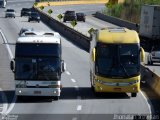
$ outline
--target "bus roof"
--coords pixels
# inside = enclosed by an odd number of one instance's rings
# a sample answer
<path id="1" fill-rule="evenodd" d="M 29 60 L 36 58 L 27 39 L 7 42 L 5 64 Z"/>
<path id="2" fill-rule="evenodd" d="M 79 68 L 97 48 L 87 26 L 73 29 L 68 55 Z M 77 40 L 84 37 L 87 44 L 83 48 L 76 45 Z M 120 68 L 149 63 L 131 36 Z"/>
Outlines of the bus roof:
<path id="1" fill-rule="evenodd" d="M 51 32 L 37 31 L 27 31 L 23 33 L 22 34 L 19 38 L 18 37 L 17 43 L 55 43 L 60 44 L 60 37 L 59 33 L 55 32 Z"/>
<path id="2" fill-rule="evenodd" d="M 102 29 L 98 31 L 97 40 L 97 42 L 110 43 L 114 43 L 114 44 L 118 43 L 119 44 L 123 43 L 123 44 L 127 43 L 125 44 L 130 43 L 138 43 L 140 42 L 137 32 L 133 30 L 130 30 L 126 28 L 118 27 L 120 28 L 108 28 Z"/>

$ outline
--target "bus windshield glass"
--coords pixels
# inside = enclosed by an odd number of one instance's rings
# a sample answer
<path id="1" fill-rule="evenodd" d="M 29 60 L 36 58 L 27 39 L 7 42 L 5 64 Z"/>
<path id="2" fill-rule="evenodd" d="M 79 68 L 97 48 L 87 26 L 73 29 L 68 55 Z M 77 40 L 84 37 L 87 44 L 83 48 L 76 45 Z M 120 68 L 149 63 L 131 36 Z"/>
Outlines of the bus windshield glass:
<path id="1" fill-rule="evenodd" d="M 98 43 L 97 47 L 96 66 L 96 74 L 107 77 L 116 77 L 125 78 L 135 76 L 140 74 L 140 61 L 139 52 L 140 48 L 139 48 L 138 44 L 108 44 Z"/>
<path id="2" fill-rule="evenodd" d="M 50 58 L 52 57 L 47 58 L 41 57 L 43 58 L 16 58 L 16 62 L 15 79 L 18 80 L 48 80 L 46 81 L 53 80 L 58 80 L 60 75 L 60 67 L 59 69 L 60 63 L 60 59 L 56 58 Z"/>
<path id="3" fill-rule="evenodd" d="M 34 43 L 36 44 L 30 43 L 17 43 L 16 46 L 15 56 L 18 57 L 61 57 L 60 54 L 61 56 L 60 52 L 61 54 L 61 49 L 60 44 L 46 44 L 48 43 L 41 44 L 43 43 L 39 44 L 41 43 L 38 44 Z"/>

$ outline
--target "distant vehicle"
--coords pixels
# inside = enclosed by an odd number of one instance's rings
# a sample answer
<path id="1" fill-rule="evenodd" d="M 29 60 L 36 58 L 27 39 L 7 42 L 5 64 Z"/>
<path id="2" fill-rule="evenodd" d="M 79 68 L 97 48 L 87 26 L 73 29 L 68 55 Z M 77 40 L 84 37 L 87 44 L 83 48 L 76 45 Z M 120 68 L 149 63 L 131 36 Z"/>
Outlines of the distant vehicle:
<path id="1" fill-rule="evenodd" d="M 31 8 L 22 8 L 21 13 L 21 17 L 24 16 L 30 16 L 31 12 Z"/>
<path id="2" fill-rule="evenodd" d="M 15 58 L 11 61 L 10 66 L 11 70 L 14 72 L 15 80 L 15 93 L 18 98 L 22 96 L 37 96 L 50 97 L 55 100 L 58 100 L 60 95 L 62 86 L 61 79 L 61 75 L 65 70 L 65 65 L 64 60 L 62 60 L 61 39 L 60 35 L 56 32 L 36 31 L 27 31 L 23 33 L 23 36 L 20 36 L 16 42 L 15 49 Z"/>
<path id="3" fill-rule="evenodd" d="M 28 19 L 28 22 L 33 21 L 37 21 L 39 24 L 40 20 L 40 15 L 36 12 L 31 12 L 31 13 Z"/>
<path id="4" fill-rule="evenodd" d="M 11 17 L 15 18 L 15 10 L 13 9 L 8 9 L 5 11 L 5 15 L 6 19 L 7 17 Z"/>
<path id="5" fill-rule="evenodd" d="M 140 24 L 139 34 L 142 39 L 145 39 L 146 43 L 144 44 L 150 48 L 158 43 L 159 45 L 160 41 L 160 18 L 159 20 L 160 16 L 160 5 L 143 5 L 141 9 L 141 13 Z"/>
<path id="6" fill-rule="evenodd" d="M 19 36 L 21 36 L 24 32 L 29 31 L 33 31 L 35 29 L 31 28 L 21 28 L 20 33 L 19 31 Z"/>
<path id="7" fill-rule="evenodd" d="M 140 62 L 144 62 L 144 51 L 142 47 L 140 47 L 140 41 L 138 35 L 135 31 L 124 28 L 105 28 L 107 29 L 96 30 L 91 34 L 92 42 L 91 40 L 90 53 L 90 77 L 91 85 L 93 92 L 97 95 L 100 93 L 110 92 L 121 93 L 131 93 L 131 97 L 136 97 L 138 92 L 140 91 L 140 80 L 141 76 L 140 71 L 140 66 L 141 66 Z M 130 39 L 127 38 L 129 37 Z"/>
<path id="8" fill-rule="evenodd" d="M 0 0 L 0 8 L 5 8 L 7 3 L 7 1 L 5 0 Z"/>
<path id="9" fill-rule="evenodd" d="M 160 63 L 160 47 L 153 47 L 151 51 L 148 55 L 147 62 L 149 65 L 153 65 L 153 63 Z"/>
<path id="10" fill-rule="evenodd" d="M 64 14 L 63 22 L 70 21 L 77 20 L 77 17 L 75 11 L 66 11 Z"/>
<path id="11" fill-rule="evenodd" d="M 85 22 L 86 18 L 86 15 L 83 13 L 76 13 L 77 19 L 77 21 L 81 21 Z"/>

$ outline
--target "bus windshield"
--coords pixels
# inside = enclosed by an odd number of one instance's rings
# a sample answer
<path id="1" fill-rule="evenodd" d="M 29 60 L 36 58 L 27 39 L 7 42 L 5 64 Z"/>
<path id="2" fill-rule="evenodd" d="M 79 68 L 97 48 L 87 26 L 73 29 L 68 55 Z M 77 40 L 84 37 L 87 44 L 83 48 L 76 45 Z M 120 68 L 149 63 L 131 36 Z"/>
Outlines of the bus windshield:
<path id="1" fill-rule="evenodd" d="M 17 43 L 16 46 L 15 56 L 18 57 L 44 57 L 42 56 L 47 57 L 47 56 L 50 57 L 62 57 L 60 56 L 61 54 L 61 49 L 60 44 L 51 44 L 43 43 L 45 44 L 39 43 Z"/>
<path id="2" fill-rule="evenodd" d="M 56 58 L 46 58 L 42 57 L 44 58 L 18 58 L 17 57 L 16 62 L 15 79 L 18 80 L 49 80 L 47 81 L 52 80 L 58 80 L 60 75 L 60 59 Z"/>
<path id="3" fill-rule="evenodd" d="M 117 77 L 124 78 L 130 77 L 141 74 L 140 73 L 140 65 L 139 48 L 138 44 L 106 44 L 98 43 L 97 47 L 96 65 L 96 74 L 107 77 L 110 77 L 115 78 L 113 77 L 119 78 Z"/>

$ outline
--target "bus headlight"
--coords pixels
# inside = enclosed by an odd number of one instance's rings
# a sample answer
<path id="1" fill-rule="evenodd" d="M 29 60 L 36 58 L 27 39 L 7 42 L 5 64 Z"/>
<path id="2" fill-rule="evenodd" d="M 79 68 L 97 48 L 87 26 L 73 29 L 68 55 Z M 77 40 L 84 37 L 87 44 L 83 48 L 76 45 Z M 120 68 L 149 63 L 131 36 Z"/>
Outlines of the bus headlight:
<path id="1" fill-rule="evenodd" d="M 103 84 L 103 81 L 99 80 L 96 80 L 98 83 Z"/>
<path id="2" fill-rule="evenodd" d="M 135 84 L 139 82 L 139 80 L 135 80 L 137 81 L 129 82 L 130 86 L 131 85 Z"/>

